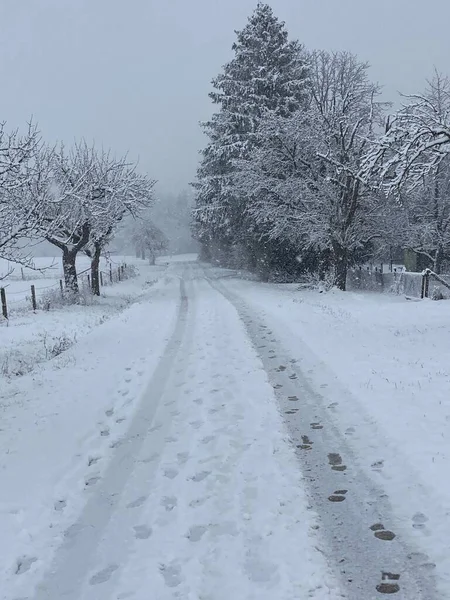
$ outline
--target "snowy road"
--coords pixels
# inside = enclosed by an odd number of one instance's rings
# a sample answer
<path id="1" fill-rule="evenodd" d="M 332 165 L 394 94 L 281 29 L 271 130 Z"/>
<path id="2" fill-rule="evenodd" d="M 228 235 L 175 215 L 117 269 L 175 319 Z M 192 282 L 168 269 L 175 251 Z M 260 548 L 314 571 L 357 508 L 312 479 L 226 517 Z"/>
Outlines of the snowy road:
<path id="1" fill-rule="evenodd" d="M 162 297 L 168 311 L 177 306 L 171 333 L 132 412 L 120 419 L 114 405 L 106 412 L 111 421 L 123 421 L 123 433 L 110 441 L 111 452 L 104 469 L 97 471 L 96 460 L 89 464 L 82 508 L 62 534 L 50 561 L 37 556 L 19 564 L 4 600 L 110 600 L 129 599 L 268 600 L 323 599 L 378 600 L 389 593 L 402 600 L 437 600 L 431 563 L 425 553 L 410 540 L 396 534 L 388 494 L 360 469 L 345 432 L 337 428 L 326 389 L 314 390 L 303 373 L 301 344 L 295 357 L 283 344 L 282 339 L 218 273 L 195 263 L 178 262 L 169 266 L 169 285 Z M 125 349 L 137 335 L 138 321 L 131 321 L 122 341 Z M 155 306 L 147 303 L 149 319 Z M 105 425 L 97 435 L 104 436 Z"/>

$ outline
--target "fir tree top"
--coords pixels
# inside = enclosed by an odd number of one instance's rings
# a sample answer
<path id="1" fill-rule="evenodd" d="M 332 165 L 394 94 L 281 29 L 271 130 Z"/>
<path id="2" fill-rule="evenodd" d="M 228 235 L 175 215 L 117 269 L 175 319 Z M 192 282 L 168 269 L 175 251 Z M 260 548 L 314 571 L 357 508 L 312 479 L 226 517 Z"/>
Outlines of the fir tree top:
<path id="1" fill-rule="evenodd" d="M 306 58 L 302 47 L 298 41 L 289 41 L 285 23 L 278 20 L 269 5 L 260 2 L 242 31 L 236 31 L 237 38 L 232 47 L 235 54 L 234 58 L 224 66 L 223 71 L 213 82 L 215 89 L 210 95 L 214 103 L 220 104 L 222 109 L 248 117 L 246 130 L 250 132 L 256 130 L 252 119 L 260 119 L 266 109 L 280 116 L 286 116 L 301 107 L 306 95 Z"/>

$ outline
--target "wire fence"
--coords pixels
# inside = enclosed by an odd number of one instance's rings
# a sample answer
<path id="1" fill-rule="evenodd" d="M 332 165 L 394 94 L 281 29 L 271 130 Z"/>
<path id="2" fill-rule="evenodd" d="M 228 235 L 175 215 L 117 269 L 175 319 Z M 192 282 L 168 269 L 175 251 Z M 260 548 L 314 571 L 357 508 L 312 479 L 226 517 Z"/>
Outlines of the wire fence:
<path id="1" fill-rule="evenodd" d="M 79 289 L 79 294 L 75 294 L 67 286 L 62 278 L 49 285 L 44 286 L 36 285 L 36 281 L 28 287 L 24 285 L 23 289 L 10 288 L 12 284 L 6 284 L 0 288 L 0 320 L 8 320 L 12 311 L 33 310 L 31 311 L 45 310 L 62 305 L 86 302 L 86 297 L 93 295 L 91 269 L 89 268 L 77 273 Z M 125 263 L 121 264 L 110 261 L 108 270 L 99 270 L 99 282 L 100 289 L 128 279 L 135 275 L 135 268 Z"/>
<path id="2" fill-rule="evenodd" d="M 429 297 L 435 299 L 444 299 L 450 297 L 450 275 L 437 275 L 429 269 L 422 272 L 409 272 L 403 271 L 385 272 L 378 270 L 353 269 L 349 271 L 347 279 L 347 289 L 354 291 L 366 291 L 397 294 L 413 298 L 424 298 Z"/>

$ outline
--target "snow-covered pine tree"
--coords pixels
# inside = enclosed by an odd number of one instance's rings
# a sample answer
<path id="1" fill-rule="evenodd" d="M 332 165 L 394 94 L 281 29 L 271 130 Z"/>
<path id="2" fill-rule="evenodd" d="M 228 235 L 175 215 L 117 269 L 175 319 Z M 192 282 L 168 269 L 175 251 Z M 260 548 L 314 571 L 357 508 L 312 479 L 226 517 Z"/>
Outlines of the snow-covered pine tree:
<path id="1" fill-rule="evenodd" d="M 194 233 L 200 242 L 208 245 L 212 253 L 226 259 L 235 245 L 240 244 L 248 249 L 260 245 L 261 235 L 246 217 L 246 198 L 237 192 L 234 180 L 237 167 L 235 162 L 246 157 L 253 147 L 258 144 L 258 127 L 262 117 L 268 113 L 285 117 L 301 108 L 307 95 L 307 61 L 302 46 L 296 41 L 290 41 L 285 24 L 277 19 L 269 5 L 260 2 L 242 31 L 236 32 L 237 39 L 233 46 L 234 58 L 224 66 L 222 73 L 213 80 L 214 91 L 209 96 L 220 109 L 209 122 L 202 124 L 210 142 L 202 152 L 202 159 L 194 186 L 196 190 L 196 207 L 194 211 Z"/>

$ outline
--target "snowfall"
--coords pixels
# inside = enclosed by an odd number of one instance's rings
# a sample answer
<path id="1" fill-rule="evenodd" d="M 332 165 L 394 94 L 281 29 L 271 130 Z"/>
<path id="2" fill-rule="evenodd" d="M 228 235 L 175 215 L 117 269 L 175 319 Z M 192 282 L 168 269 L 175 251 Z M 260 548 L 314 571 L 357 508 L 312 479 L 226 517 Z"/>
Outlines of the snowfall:
<path id="1" fill-rule="evenodd" d="M 414 301 L 390 294 L 308 290 L 293 284 L 263 284 L 240 274 L 197 262 L 195 256 L 160 258 L 156 267 L 132 258 L 123 259 L 136 265 L 137 276 L 104 288 L 100 299 L 81 305 L 29 310 L 29 280 L 12 279 L 6 290 L 11 301 L 9 321 L 0 321 L 0 596 L 1 600 L 308 600 L 378 600 L 390 594 L 405 600 L 450 598 L 450 301 Z M 48 280 L 36 278 L 38 290 L 58 285 L 59 265 Z"/>

